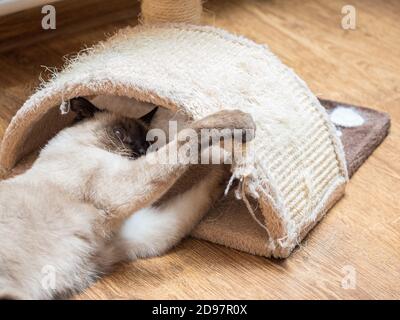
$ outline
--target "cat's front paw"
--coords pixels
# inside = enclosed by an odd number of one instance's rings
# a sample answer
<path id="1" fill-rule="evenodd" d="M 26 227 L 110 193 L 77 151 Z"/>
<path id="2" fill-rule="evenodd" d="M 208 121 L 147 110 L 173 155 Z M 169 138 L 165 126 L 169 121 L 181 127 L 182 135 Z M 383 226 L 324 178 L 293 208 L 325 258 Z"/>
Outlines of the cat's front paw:
<path id="1" fill-rule="evenodd" d="M 192 125 L 193 128 L 198 130 L 205 129 L 213 129 L 222 130 L 227 129 L 231 130 L 233 135 L 235 139 L 240 139 L 245 142 L 252 140 L 255 136 L 256 125 L 251 115 L 248 113 L 236 109 L 234 110 L 223 110 L 210 115 L 203 118 L 199 120 L 194 122 Z"/>

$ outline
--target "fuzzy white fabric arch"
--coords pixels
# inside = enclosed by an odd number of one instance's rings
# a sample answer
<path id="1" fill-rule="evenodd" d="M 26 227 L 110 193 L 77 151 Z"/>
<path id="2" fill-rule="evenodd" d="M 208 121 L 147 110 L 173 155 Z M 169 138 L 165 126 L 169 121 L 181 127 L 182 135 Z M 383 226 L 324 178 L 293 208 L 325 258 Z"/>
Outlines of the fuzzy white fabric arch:
<path id="1" fill-rule="evenodd" d="M 221 213 L 213 219 L 205 219 L 193 233 L 194 236 L 256 254 L 267 256 L 286 257 L 312 227 L 343 194 L 348 177 L 342 146 L 325 111 L 303 81 L 264 46 L 214 28 L 181 24 L 167 24 L 123 29 L 111 38 L 81 53 L 50 81 L 42 86 L 23 106 L 15 116 L 5 134 L 0 153 L 0 171 L 9 172 L 19 160 L 41 145 L 58 131 L 70 123 L 72 117 L 60 114 L 59 105 L 76 96 L 112 95 L 129 97 L 183 112 L 192 118 L 198 119 L 221 109 L 240 109 L 253 115 L 257 125 L 257 134 L 253 143 L 256 156 L 254 163 L 242 163 L 233 165 L 233 175 L 242 180 L 241 195 L 245 203 L 232 199 L 229 206 L 225 204 L 216 210 Z M 262 227 L 255 223 L 250 213 L 261 223 Z"/>

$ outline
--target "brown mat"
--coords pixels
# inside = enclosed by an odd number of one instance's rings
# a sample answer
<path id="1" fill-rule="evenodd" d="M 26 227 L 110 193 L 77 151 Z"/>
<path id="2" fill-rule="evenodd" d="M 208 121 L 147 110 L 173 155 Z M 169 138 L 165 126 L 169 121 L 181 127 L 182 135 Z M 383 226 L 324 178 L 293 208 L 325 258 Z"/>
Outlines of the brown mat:
<path id="1" fill-rule="evenodd" d="M 265 232 L 254 220 L 251 216 L 247 208 L 242 201 L 236 199 L 232 191 L 230 194 L 219 202 L 216 206 L 192 233 L 193 237 L 220 244 L 243 251 L 257 255 L 269 257 L 272 253 L 272 249 L 267 247 L 267 241 Z M 354 109 L 364 120 L 363 125 L 351 128 L 337 127 L 341 134 L 341 138 L 344 148 L 349 176 L 351 177 L 385 138 L 388 134 L 390 126 L 390 118 L 388 114 L 363 107 L 326 100 L 320 99 L 321 104 L 326 108 L 329 114 L 336 106 Z M 250 203 L 259 220 L 263 222 L 263 216 L 255 200 Z"/>
<path id="2" fill-rule="evenodd" d="M 390 123 L 390 116 L 386 113 L 373 110 L 368 108 L 342 103 L 321 99 L 319 99 L 322 105 L 329 111 L 338 106 L 352 108 L 358 112 L 362 116 L 365 121 L 362 126 L 351 128 L 340 128 L 342 134 L 341 138 L 344 148 L 349 176 L 350 178 L 380 144 L 389 133 Z"/>

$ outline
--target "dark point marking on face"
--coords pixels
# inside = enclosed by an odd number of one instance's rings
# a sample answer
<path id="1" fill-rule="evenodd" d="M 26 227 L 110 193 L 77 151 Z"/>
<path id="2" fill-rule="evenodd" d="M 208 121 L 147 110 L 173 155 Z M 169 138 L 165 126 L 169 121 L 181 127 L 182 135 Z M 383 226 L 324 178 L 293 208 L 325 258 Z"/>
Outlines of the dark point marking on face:
<path id="1" fill-rule="evenodd" d="M 148 128 L 141 122 L 137 120 L 133 119 L 127 119 L 126 118 L 119 120 L 113 124 L 111 128 L 108 128 L 110 137 L 115 145 L 119 147 L 120 153 L 124 155 L 127 155 L 131 158 L 137 158 L 143 155 L 145 155 L 147 150 L 150 145 L 146 139 Z"/>
<path id="2" fill-rule="evenodd" d="M 139 119 L 123 118 L 118 119 L 109 126 L 106 130 L 106 137 L 103 142 L 106 146 L 108 150 L 130 158 L 135 159 L 141 156 L 145 155 L 151 143 L 146 139 L 150 124 L 157 110 L 157 107 L 140 118 Z"/>

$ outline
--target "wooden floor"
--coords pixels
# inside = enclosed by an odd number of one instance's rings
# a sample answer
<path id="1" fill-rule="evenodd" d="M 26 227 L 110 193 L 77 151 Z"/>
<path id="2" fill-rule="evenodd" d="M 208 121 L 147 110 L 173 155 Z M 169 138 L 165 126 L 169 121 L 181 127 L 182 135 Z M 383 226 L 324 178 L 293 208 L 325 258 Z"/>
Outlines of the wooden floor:
<path id="1" fill-rule="evenodd" d="M 76 298 L 81 299 L 160 299 L 164 298 L 203 299 L 225 298 L 240 299 L 280 299 L 284 298 L 307 299 L 321 299 L 400 298 L 400 22 L 400 1 L 351 0 L 357 11 L 357 30 L 348 31 L 341 29 L 341 9 L 348 1 L 315 1 L 209 0 L 206 5 L 208 22 L 238 34 L 242 34 L 260 43 L 267 43 L 274 52 L 303 78 L 317 95 L 321 97 L 362 105 L 389 112 L 392 118 L 392 128 L 389 137 L 355 175 L 349 184 L 345 198 L 338 203 L 289 258 L 283 261 L 268 260 L 205 242 L 189 239 L 165 256 L 123 265 L 111 275 L 105 277 Z M 80 9 L 78 14 L 60 10 L 57 30 L 32 32 L 41 22 L 28 16 L 39 17 L 37 11 L 0 19 L 0 136 L 12 116 L 37 85 L 39 76 L 46 74 L 41 66 L 61 66 L 63 56 L 101 39 L 119 27 L 136 23 L 137 7 L 129 5 L 134 0 L 107 1 L 114 14 L 105 14 L 103 6 Z M 88 6 L 97 0 L 81 1 L 71 0 L 71 6 Z M 355 288 L 347 288 L 346 276 L 355 275 Z"/>

